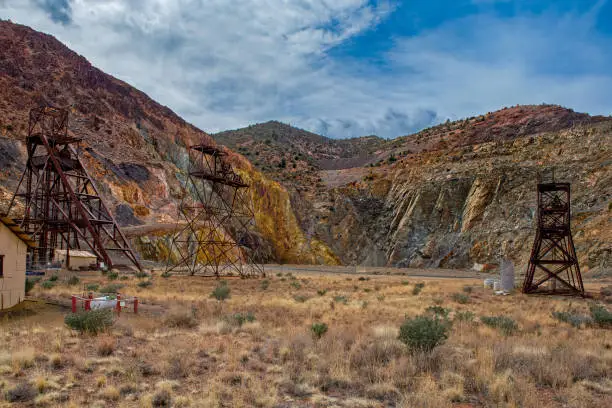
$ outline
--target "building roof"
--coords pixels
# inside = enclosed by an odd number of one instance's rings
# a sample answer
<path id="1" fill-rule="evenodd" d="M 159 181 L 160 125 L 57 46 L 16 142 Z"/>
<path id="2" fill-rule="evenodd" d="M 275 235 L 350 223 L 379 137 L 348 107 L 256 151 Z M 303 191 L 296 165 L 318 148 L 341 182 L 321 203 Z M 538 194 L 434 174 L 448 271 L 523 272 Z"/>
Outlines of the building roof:
<path id="1" fill-rule="evenodd" d="M 32 240 L 31 236 L 22 230 L 16 222 L 12 219 L 8 217 L 0 217 L 0 223 L 4 224 L 11 231 L 29 247 L 36 247 L 36 243 Z"/>
<path id="2" fill-rule="evenodd" d="M 69 252 L 70 257 L 92 258 L 97 258 L 96 255 L 95 255 L 90 252 L 82 250 L 72 250 L 72 248 Z M 68 250 L 62 249 L 56 249 L 55 252 L 56 255 L 61 254 L 61 255 L 65 255 L 67 251 Z"/>

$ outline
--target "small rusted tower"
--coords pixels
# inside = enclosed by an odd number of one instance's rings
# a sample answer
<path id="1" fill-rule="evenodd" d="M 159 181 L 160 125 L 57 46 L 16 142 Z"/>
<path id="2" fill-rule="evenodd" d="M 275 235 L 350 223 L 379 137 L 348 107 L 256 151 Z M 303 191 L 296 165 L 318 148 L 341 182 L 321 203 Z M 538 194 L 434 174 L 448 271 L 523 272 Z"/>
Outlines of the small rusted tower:
<path id="1" fill-rule="evenodd" d="M 26 143 L 28 157 L 26 166 L 10 204 L 7 214 L 37 243 L 31 258 L 33 265 L 43 265 L 54 260 L 55 249 L 67 249 L 67 261 L 71 249 L 88 249 L 98 258 L 98 262 L 105 262 L 109 267 L 113 267 L 113 252 L 124 256 L 139 269 L 141 268 L 136 256 L 112 215 L 105 205 L 92 179 L 79 159 L 78 151 L 74 148 L 82 139 L 68 134 L 68 110 L 52 107 L 41 107 L 30 110 L 28 132 Z M 17 201 L 23 203 L 23 213 L 18 208 Z"/>
<path id="2" fill-rule="evenodd" d="M 562 294 L 584 296 L 584 287 L 570 229 L 570 183 L 554 183 L 554 176 L 551 183 L 538 183 L 537 188 L 537 230 L 523 286 L 523 293 Z"/>
<path id="3" fill-rule="evenodd" d="M 165 273 L 178 272 L 185 272 L 191 275 L 256 277 L 265 275 L 263 267 L 257 260 L 258 243 L 251 231 L 254 219 L 249 193 L 249 185 L 237 174 L 226 160 L 227 153 L 215 146 L 204 142 L 190 147 L 185 196 L 179 206 L 177 227 L 172 237 Z"/>

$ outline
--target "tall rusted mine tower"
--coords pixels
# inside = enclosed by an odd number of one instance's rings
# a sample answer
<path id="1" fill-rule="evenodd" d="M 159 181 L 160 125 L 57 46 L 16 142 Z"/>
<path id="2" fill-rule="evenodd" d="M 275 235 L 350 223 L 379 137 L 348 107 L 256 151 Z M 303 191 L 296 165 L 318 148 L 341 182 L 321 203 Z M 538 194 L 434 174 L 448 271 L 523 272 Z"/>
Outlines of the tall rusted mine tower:
<path id="1" fill-rule="evenodd" d="M 9 206 L 7 215 L 28 234 L 37 245 L 32 254 L 32 265 L 43 265 L 54 260 L 55 249 L 65 249 L 68 264 L 71 250 L 88 249 L 98 258 L 98 262 L 105 262 L 110 268 L 118 256 L 124 256 L 140 270 L 140 265 L 136 256 L 101 197 L 92 179 L 83 165 L 75 148 L 82 139 L 68 134 L 68 110 L 52 107 L 41 107 L 30 110 L 28 132 L 26 143 L 28 156 L 26 166 Z"/>
<path id="2" fill-rule="evenodd" d="M 227 154 L 215 146 L 203 142 L 189 148 L 189 161 L 186 184 L 186 193 L 179 207 L 179 215 L 176 229 L 173 235 L 166 267 L 166 273 L 173 272 L 215 277 L 226 276 L 254 277 L 265 276 L 263 265 L 257 262 L 258 243 L 249 230 L 254 223 L 254 217 L 249 192 L 249 186 L 233 169 L 226 159 Z"/>
<path id="3" fill-rule="evenodd" d="M 585 296 L 584 287 L 570 229 L 570 183 L 554 183 L 554 177 L 551 183 L 538 183 L 537 188 L 537 230 L 523 286 L 523 292 L 529 294 L 535 293 L 544 294 L 561 294 Z"/>

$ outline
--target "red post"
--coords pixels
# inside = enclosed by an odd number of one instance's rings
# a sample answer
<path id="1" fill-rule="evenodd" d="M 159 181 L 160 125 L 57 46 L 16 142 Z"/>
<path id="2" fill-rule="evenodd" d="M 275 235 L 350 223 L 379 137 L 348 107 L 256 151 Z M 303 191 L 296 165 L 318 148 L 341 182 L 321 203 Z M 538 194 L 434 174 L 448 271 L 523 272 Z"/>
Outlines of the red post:
<path id="1" fill-rule="evenodd" d="M 137 314 L 138 312 L 138 299 L 136 296 L 134 299 L 134 313 Z"/>
<path id="2" fill-rule="evenodd" d="M 121 296 L 118 292 L 117 297 L 117 303 L 116 307 L 118 316 L 120 315 L 121 311 Z"/>
<path id="3" fill-rule="evenodd" d="M 91 301 L 93 298 L 93 296 L 91 292 L 90 292 L 88 296 L 88 298 L 85 302 L 85 310 L 89 311 L 90 309 L 91 311 Z"/>
<path id="4" fill-rule="evenodd" d="M 76 313 L 77 307 L 77 301 L 76 296 L 73 295 L 72 298 L 72 313 Z"/>

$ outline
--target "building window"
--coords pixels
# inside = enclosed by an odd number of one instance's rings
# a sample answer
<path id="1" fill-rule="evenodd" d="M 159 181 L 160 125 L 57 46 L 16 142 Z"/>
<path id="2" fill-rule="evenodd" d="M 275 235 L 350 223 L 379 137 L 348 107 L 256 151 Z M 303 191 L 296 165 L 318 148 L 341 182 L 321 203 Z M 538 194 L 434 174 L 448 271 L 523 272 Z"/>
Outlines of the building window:
<path id="1" fill-rule="evenodd" d="M 3 270 L 3 265 L 4 255 L 0 255 L 0 278 L 2 278 L 4 277 Z"/>

